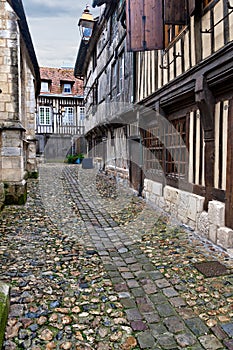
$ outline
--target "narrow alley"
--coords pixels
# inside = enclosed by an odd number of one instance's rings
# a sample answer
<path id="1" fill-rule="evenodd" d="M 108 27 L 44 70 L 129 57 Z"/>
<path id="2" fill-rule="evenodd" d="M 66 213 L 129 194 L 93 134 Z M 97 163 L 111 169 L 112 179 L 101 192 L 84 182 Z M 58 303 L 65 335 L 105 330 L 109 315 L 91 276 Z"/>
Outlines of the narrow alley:
<path id="1" fill-rule="evenodd" d="M 28 200 L 26 205 L 5 207 L 1 214 L 1 280 L 11 285 L 11 304 L 4 346 L 4 350 L 23 349 L 31 350 L 66 349 L 86 350 L 129 349 L 233 349 L 233 325 L 231 321 L 233 300 L 233 284 L 232 261 L 223 251 L 201 240 L 192 232 L 171 221 L 158 210 L 147 205 L 144 200 L 110 179 L 107 186 L 102 174 L 97 173 L 96 169 L 82 169 L 79 165 L 45 164 L 40 167 L 40 180 L 31 180 L 28 184 Z M 214 268 L 213 277 L 206 277 L 193 265 L 213 261 L 223 264 Z"/>

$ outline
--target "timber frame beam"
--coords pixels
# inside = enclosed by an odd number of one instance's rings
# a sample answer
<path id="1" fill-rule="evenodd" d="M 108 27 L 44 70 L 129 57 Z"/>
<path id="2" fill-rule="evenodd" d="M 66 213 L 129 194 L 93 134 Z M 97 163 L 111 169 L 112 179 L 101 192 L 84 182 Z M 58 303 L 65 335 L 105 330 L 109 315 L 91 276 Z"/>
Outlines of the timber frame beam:
<path id="1" fill-rule="evenodd" d="M 213 198 L 212 191 L 214 187 L 214 173 L 215 151 L 215 140 L 214 119 L 215 99 L 207 84 L 205 77 L 202 75 L 196 79 L 195 94 L 196 104 L 200 111 L 201 121 L 204 133 L 205 149 L 205 184 L 206 190 L 204 207 L 207 211 L 208 207 L 208 202 Z"/>
<path id="2" fill-rule="evenodd" d="M 233 230 L 233 182 L 232 178 L 233 170 L 233 99 L 231 99 L 230 102 L 229 108 L 228 129 L 228 143 L 227 164 L 227 173 L 226 194 L 226 205 L 225 216 L 226 226 L 232 228 Z"/>

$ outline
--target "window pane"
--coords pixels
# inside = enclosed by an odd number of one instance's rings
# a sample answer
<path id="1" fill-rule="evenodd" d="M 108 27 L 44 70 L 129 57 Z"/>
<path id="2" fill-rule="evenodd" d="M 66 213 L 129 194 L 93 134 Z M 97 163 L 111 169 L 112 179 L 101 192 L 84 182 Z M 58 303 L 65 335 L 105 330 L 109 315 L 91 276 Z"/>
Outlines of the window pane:
<path id="1" fill-rule="evenodd" d="M 39 123 L 42 125 L 51 125 L 51 114 L 50 107 L 40 107 L 39 112 Z"/>
<path id="2" fill-rule="evenodd" d="M 64 83 L 63 92 L 64 93 L 71 93 L 72 89 L 71 88 L 71 84 L 67 83 L 65 85 Z"/>
<path id="3" fill-rule="evenodd" d="M 85 118 L 85 107 L 80 107 L 79 114 L 80 112 L 80 119 L 82 122 Z"/>
<path id="4" fill-rule="evenodd" d="M 182 25 L 165 25 L 165 47 L 167 47 L 181 32 L 186 26 Z"/>
<path id="5" fill-rule="evenodd" d="M 64 115 L 62 119 L 62 124 L 65 125 L 73 125 L 74 123 L 74 111 L 73 107 L 65 107 L 65 111 Z"/>
<path id="6" fill-rule="evenodd" d="M 44 92 L 49 92 L 49 83 L 44 81 L 42 81 L 41 84 L 41 91 Z"/>

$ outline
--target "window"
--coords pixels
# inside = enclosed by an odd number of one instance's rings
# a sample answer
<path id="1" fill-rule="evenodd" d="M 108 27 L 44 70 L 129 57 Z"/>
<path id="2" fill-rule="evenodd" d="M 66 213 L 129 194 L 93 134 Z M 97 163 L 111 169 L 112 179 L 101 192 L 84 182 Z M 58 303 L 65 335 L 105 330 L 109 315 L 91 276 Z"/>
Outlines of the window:
<path id="1" fill-rule="evenodd" d="M 39 124 L 42 125 L 51 125 L 51 109 L 50 107 L 46 107 L 44 106 L 39 108 Z"/>
<path id="2" fill-rule="evenodd" d="M 79 117 L 80 121 L 83 121 L 85 118 L 85 107 L 80 107 L 79 110 Z"/>
<path id="3" fill-rule="evenodd" d="M 165 47 L 169 46 L 169 45 L 182 31 L 185 27 L 184 25 L 165 25 Z"/>
<path id="4" fill-rule="evenodd" d="M 67 94 L 71 94 L 72 92 L 72 88 L 71 83 L 64 83 L 63 88 L 63 93 Z"/>
<path id="5" fill-rule="evenodd" d="M 166 148 L 165 167 L 166 175 L 170 177 L 177 178 L 185 178 L 186 170 L 186 163 L 187 159 L 186 158 L 187 154 L 186 141 L 186 116 L 175 120 L 167 124 L 165 131 L 165 142 Z"/>
<path id="6" fill-rule="evenodd" d="M 116 91 L 115 91 L 117 87 L 117 66 L 116 61 L 115 61 L 111 68 L 111 98 L 113 98 L 115 94 L 116 96 Z"/>
<path id="7" fill-rule="evenodd" d="M 92 94 L 93 100 L 92 102 L 93 106 L 97 106 L 98 104 L 98 82 L 93 85 Z"/>
<path id="8" fill-rule="evenodd" d="M 124 73 L 124 53 L 123 53 L 119 56 L 118 67 L 118 87 L 117 92 L 120 93 L 123 91 Z"/>
<path id="9" fill-rule="evenodd" d="M 63 126 L 64 125 L 73 125 L 74 123 L 74 111 L 73 107 L 65 107 L 64 109 L 64 113 L 62 121 Z"/>
<path id="10" fill-rule="evenodd" d="M 144 150 L 145 170 L 146 176 L 151 179 L 161 178 L 166 176 L 167 180 L 172 180 L 169 182 L 174 182 L 173 180 L 181 179 L 186 180 L 187 164 L 188 161 L 187 146 L 186 117 L 182 117 L 173 121 L 167 121 L 166 123 L 158 122 L 158 126 L 145 131 L 144 138 L 144 142 L 145 146 Z"/>
<path id="11" fill-rule="evenodd" d="M 49 92 L 49 82 L 47 81 L 41 81 L 41 92 Z"/>
<path id="12" fill-rule="evenodd" d="M 160 177 L 164 175 L 164 170 L 163 172 L 164 164 L 165 148 L 163 142 L 162 143 L 163 138 L 163 134 L 161 134 L 162 129 L 158 127 L 154 127 L 149 129 L 145 131 L 144 144 L 145 142 L 144 155 L 146 172 L 146 176 L 152 180 L 156 180 L 157 177 Z"/>

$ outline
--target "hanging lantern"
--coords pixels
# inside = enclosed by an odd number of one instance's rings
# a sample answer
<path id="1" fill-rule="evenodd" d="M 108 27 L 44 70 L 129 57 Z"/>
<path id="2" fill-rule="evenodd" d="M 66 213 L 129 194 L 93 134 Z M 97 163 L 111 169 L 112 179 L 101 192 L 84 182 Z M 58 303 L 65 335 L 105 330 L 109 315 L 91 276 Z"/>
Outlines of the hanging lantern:
<path id="1" fill-rule="evenodd" d="M 95 22 L 93 16 L 90 12 L 87 5 L 86 10 L 84 10 L 80 19 L 78 23 L 79 29 L 80 27 L 80 32 L 82 40 L 87 41 L 89 40 L 92 34 L 94 23 Z"/>

